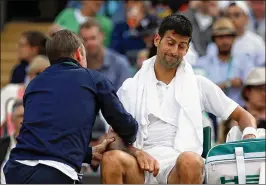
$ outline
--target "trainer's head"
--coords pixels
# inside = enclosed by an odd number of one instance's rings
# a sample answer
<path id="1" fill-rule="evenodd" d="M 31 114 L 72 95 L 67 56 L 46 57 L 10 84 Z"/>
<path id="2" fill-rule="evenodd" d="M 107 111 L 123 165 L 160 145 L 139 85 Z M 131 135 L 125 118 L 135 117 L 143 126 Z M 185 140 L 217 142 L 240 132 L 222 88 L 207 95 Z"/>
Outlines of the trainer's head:
<path id="1" fill-rule="evenodd" d="M 86 68 L 87 67 L 86 56 L 86 52 L 82 41 L 77 35 L 72 32 L 68 30 L 64 29 L 56 32 L 52 34 L 50 40 L 49 38 L 46 44 L 46 49 L 47 55 L 51 64 L 51 65 L 57 63 L 57 60 L 61 58 L 71 58 L 79 62 L 81 66 Z"/>

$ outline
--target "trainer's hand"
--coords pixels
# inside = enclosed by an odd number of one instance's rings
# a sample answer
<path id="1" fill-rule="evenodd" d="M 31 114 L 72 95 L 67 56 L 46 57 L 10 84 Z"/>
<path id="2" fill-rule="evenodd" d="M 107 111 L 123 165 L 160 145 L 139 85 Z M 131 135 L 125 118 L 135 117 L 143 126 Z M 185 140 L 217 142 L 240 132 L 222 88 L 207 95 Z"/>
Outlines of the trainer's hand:
<path id="1" fill-rule="evenodd" d="M 137 150 L 134 155 L 137 160 L 139 165 L 141 169 L 145 171 L 150 171 L 148 172 L 153 173 L 154 178 L 156 175 L 157 177 L 157 175 L 159 171 L 159 165 L 158 161 L 151 156 L 147 153 L 141 150 Z"/>
<path id="2" fill-rule="evenodd" d="M 111 145 L 108 145 L 107 150 L 107 151 L 110 150 L 120 150 L 124 151 L 126 149 L 125 145 L 123 141 L 116 132 L 113 131 L 111 127 L 108 132 L 106 137 L 107 139 L 111 138 L 115 138 L 115 141 L 109 144 Z"/>
<path id="3" fill-rule="evenodd" d="M 96 166 L 99 165 L 99 164 L 102 159 L 103 154 L 106 150 L 109 144 L 115 141 L 115 138 L 108 138 L 106 139 L 100 144 L 93 147 L 92 148 L 92 159 L 91 164 L 92 166 Z"/>

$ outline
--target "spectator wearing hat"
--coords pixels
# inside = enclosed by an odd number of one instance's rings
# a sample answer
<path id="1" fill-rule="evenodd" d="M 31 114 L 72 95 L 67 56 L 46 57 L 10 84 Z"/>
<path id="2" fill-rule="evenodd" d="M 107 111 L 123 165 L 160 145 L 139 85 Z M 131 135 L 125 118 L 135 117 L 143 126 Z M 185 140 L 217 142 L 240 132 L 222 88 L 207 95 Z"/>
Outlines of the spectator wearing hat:
<path id="1" fill-rule="evenodd" d="M 236 29 L 236 34 L 237 36 L 232 49 L 232 53 L 234 57 L 234 55 L 243 54 L 250 58 L 250 62 L 254 64 L 256 66 L 264 66 L 265 64 L 265 41 L 257 34 L 251 31 L 247 28 L 249 21 L 249 13 L 250 15 L 249 9 L 245 1 L 230 1 L 225 9 L 225 16 L 227 16 L 233 23 Z M 213 43 L 208 46 L 207 54 L 215 54 L 219 51 L 218 50 L 217 46 Z"/>
<path id="2" fill-rule="evenodd" d="M 265 91 L 266 93 L 265 67 L 254 67 L 249 73 L 246 79 L 244 80 L 243 85 L 242 92 L 242 96 L 245 101 L 244 107 L 248 112 L 254 116 L 257 122 L 257 128 L 262 128 L 266 129 L 266 105 L 265 98 L 266 96 Z M 226 142 L 226 137 L 229 131 L 232 127 L 237 125 L 237 123 L 233 120 L 229 119 L 219 125 L 219 134 L 218 143 L 222 143 Z"/>
<path id="3" fill-rule="evenodd" d="M 225 93 L 229 97 L 235 101 L 240 105 L 243 105 L 243 101 L 241 97 L 241 91 L 242 83 L 246 76 L 249 70 L 253 67 L 251 63 L 246 56 L 242 55 L 238 55 L 232 56 L 232 46 L 234 42 L 236 35 L 236 31 L 234 26 L 230 20 L 226 18 L 221 18 L 216 21 L 213 27 L 212 32 L 212 38 L 214 42 L 218 49 L 218 53 L 214 55 L 207 55 L 199 58 L 194 68 L 200 68 L 204 70 L 207 78 L 208 78 L 219 86 Z M 216 137 L 217 135 L 217 120 L 215 116 L 209 113 L 211 120 L 212 118 L 214 126 Z"/>
<path id="4" fill-rule="evenodd" d="M 221 18 L 215 22 L 212 32 L 212 38 L 215 44 L 218 49 L 218 53 L 214 55 L 207 55 L 198 59 L 197 66 L 201 67 L 206 71 L 207 77 L 215 83 L 232 99 L 241 105 L 244 105 L 240 94 L 243 81 L 247 75 L 249 71 L 253 66 L 245 55 L 238 55 L 232 56 L 232 47 L 235 40 L 236 34 L 236 30 L 234 26 L 230 20 L 226 18 Z"/>
<path id="5" fill-rule="evenodd" d="M 244 86 L 242 92 L 242 96 L 245 101 L 245 103 L 244 108 L 249 112 L 256 118 L 258 123 L 258 127 L 262 127 L 265 128 L 266 114 L 266 92 L 265 67 L 257 67 L 252 69 L 248 75 L 246 80 L 244 82 Z"/>

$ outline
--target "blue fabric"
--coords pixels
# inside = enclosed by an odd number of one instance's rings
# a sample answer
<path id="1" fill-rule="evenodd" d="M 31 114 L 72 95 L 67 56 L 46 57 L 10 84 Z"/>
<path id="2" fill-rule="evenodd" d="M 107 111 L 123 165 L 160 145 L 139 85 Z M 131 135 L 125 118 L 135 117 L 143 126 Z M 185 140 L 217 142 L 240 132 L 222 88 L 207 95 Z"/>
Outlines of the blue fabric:
<path id="1" fill-rule="evenodd" d="M 115 24 L 122 21 L 125 21 L 125 6 L 123 1 L 119 1 L 109 0 L 104 2 L 101 8 L 97 14 L 101 15 L 110 16 L 108 17 L 112 20 L 113 24 Z"/>
<path id="2" fill-rule="evenodd" d="M 114 30 L 112 34 L 112 38 L 110 48 L 111 48 L 118 52 L 127 56 L 132 66 L 136 64 L 137 52 L 141 50 L 142 49 L 146 48 L 145 42 L 144 41 L 140 36 L 134 35 L 134 31 L 133 30 L 129 30 L 129 27 L 126 22 L 121 22 L 117 24 L 116 23 Z"/>
<path id="3" fill-rule="evenodd" d="M 12 72 L 11 77 L 10 83 L 24 83 L 24 82 L 26 75 L 27 71 L 26 71 L 29 64 L 28 62 L 23 60 L 24 61 L 21 61 L 18 65 L 17 64 L 14 68 Z"/>
<path id="4" fill-rule="evenodd" d="M 8 161 L 4 168 L 4 171 L 7 185 L 8 184 L 74 184 L 74 180 L 64 174 L 60 171 L 52 167 L 41 164 L 39 164 L 35 166 L 29 166 L 19 163 L 15 161 Z"/>
<path id="5" fill-rule="evenodd" d="M 128 78 L 133 76 L 133 74 L 130 69 L 130 64 L 127 58 L 124 56 L 112 50 L 106 48 L 105 50 L 104 57 L 104 61 L 103 65 L 100 69 L 99 71 L 103 73 L 107 78 L 107 79 L 111 81 L 114 86 L 116 91 L 120 88 L 123 82 Z"/>
<path id="6" fill-rule="evenodd" d="M 114 87 L 107 78 L 99 72 L 81 67 L 74 59 L 64 58 L 52 65 L 32 80 L 27 87 L 23 100 L 25 109 L 24 116 L 24 120 L 17 141 L 16 147 L 11 151 L 10 160 L 54 160 L 68 165 L 79 171 L 83 161 L 90 163 L 91 157 L 91 148 L 88 147 L 91 137 L 91 130 L 97 114 L 101 108 L 102 113 L 106 120 L 124 141 L 126 144 L 135 142 L 138 124 L 132 116 L 126 112 L 116 94 Z"/>
<path id="7" fill-rule="evenodd" d="M 75 8 L 80 9 L 82 6 L 81 2 L 78 0 L 70 0 L 67 2 L 67 6 L 65 7 L 70 8 Z"/>
<path id="8" fill-rule="evenodd" d="M 231 67 L 229 62 L 224 62 L 220 61 L 217 55 L 215 56 L 211 55 L 207 55 L 207 56 L 200 57 L 196 65 L 204 69 L 206 73 L 206 77 L 216 84 L 218 84 L 234 78 L 238 77 L 243 81 L 245 81 L 246 77 L 249 72 L 254 66 L 249 56 L 243 55 L 237 55 L 232 57 L 231 66 Z M 235 88 L 236 87 L 232 87 L 226 92 L 226 95 L 242 106 L 243 105 L 243 101 L 241 95 L 241 87 Z M 230 67 L 231 68 L 228 74 L 228 68 Z"/>

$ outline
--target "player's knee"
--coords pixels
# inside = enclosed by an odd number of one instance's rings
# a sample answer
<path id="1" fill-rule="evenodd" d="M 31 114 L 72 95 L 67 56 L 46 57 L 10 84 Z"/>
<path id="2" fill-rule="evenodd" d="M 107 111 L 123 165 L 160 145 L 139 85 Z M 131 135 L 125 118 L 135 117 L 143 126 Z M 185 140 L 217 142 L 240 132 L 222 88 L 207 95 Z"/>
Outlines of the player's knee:
<path id="1" fill-rule="evenodd" d="M 103 154 L 102 163 L 101 161 L 102 165 L 122 166 L 124 167 L 127 160 L 126 157 L 125 152 L 118 150 L 111 150 L 106 152 Z"/>
<path id="2" fill-rule="evenodd" d="M 176 167 L 183 170 L 185 169 L 189 170 L 193 169 L 194 170 L 202 170 L 204 167 L 204 162 L 202 158 L 199 154 L 192 152 L 184 152 L 180 154 L 176 162 Z"/>
<path id="3" fill-rule="evenodd" d="M 120 151 L 118 150 L 110 150 L 112 151 L 108 151 L 103 154 L 103 157 L 101 163 L 104 165 L 109 165 L 107 164 L 114 165 L 119 165 L 120 161 L 119 159 L 120 157 Z"/>

